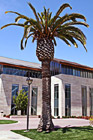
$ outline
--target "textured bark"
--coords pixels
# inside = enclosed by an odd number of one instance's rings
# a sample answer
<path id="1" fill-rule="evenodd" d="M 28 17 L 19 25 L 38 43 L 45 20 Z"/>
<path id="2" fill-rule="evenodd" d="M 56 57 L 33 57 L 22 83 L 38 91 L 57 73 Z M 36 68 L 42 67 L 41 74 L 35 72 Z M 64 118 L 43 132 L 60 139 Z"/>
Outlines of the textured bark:
<path id="1" fill-rule="evenodd" d="M 51 82 L 50 67 L 50 61 L 43 61 L 42 64 L 42 114 L 40 120 L 40 122 L 38 126 L 38 131 L 45 131 L 49 132 L 53 130 L 54 128 L 53 121 L 52 123 L 51 108 Z"/>
<path id="2" fill-rule="evenodd" d="M 38 40 L 37 41 L 37 45 L 36 54 L 39 60 L 41 61 L 50 60 L 51 61 L 53 59 L 54 55 L 54 46 L 52 40 L 51 40 L 47 38 L 42 38 Z"/>

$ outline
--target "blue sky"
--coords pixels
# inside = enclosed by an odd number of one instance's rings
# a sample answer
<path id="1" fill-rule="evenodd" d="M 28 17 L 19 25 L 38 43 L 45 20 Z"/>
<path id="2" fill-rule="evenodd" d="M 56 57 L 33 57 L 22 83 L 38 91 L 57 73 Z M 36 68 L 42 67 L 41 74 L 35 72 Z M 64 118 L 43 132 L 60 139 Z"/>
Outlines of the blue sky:
<path id="1" fill-rule="evenodd" d="M 78 42 L 79 47 L 78 49 L 74 48 L 74 46 L 69 47 L 62 41 L 58 39 L 57 40 L 57 45 L 55 48 L 55 58 L 58 58 L 75 62 L 93 67 L 93 48 L 92 44 L 93 34 L 93 0 L 0 0 L 0 27 L 8 23 L 13 23 L 16 16 L 13 14 L 5 14 L 4 15 L 5 11 L 13 10 L 11 11 L 16 11 L 23 14 L 28 16 L 34 18 L 33 12 L 31 10 L 27 4 L 27 2 L 31 2 L 33 6 L 37 9 L 37 12 L 39 12 L 43 11 L 43 6 L 47 7 L 45 8 L 50 8 L 50 11 L 52 11 L 54 15 L 60 6 L 64 3 L 68 3 L 72 6 L 72 10 L 68 9 L 70 8 L 65 9 L 63 13 L 60 15 L 63 15 L 67 13 L 76 13 L 76 12 L 84 15 L 87 19 L 87 23 L 88 23 L 90 27 L 88 28 L 80 26 L 79 26 L 83 31 L 85 34 L 87 38 L 87 44 L 86 46 L 88 50 L 87 54 L 86 52 L 83 48 L 83 46 Z M 31 39 L 29 39 L 27 46 L 24 50 L 20 50 L 20 41 L 23 35 L 23 31 L 24 31 L 22 28 L 13 26 L 11 26 L 1 30 L 0 31 L 0 56 L 8 57 L 11 58 L 24 60 L 34 62 L 40 63 L 39 62 L 36 56 L 36 42 L 34 43 L 31 42 Z"/>

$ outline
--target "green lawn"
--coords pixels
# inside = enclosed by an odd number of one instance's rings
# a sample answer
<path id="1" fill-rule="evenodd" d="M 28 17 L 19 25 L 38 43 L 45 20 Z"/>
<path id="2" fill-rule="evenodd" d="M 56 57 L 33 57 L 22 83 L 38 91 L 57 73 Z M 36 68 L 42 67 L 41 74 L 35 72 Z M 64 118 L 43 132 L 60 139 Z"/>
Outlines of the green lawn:
<path id="1" fill-rule="evenodd" d="M 93 127 L 89 126 L 85 126 L 87 127 L 79 127 L 65 128 L 55 129 L 55 131 L 49 133 L 43 132 L 40 133 L 39 131 L 38 133 L 36 129 L 33 129 L 28 132 L 24 132 L 24 130 L 13 130 L 13 132 L 17 133 L 32 139 L 35 140 L 93 140 Z"/>
<path id="2" fill-rule="evenodd" d="M 0 124 L 8 124 L 17 123 L 19 121 L 7 120 L 0 120 Z"/>

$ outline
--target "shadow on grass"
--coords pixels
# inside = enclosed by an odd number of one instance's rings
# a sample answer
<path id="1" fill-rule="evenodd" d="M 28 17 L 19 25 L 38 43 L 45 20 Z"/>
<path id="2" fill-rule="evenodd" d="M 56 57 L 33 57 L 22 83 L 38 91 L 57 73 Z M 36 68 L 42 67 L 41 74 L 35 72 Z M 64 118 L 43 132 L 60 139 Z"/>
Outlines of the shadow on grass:
<path id="1" fill-rule="evenodd" d="M 79 131 L 88 132 L 92 132 L 93 134 L 93 128 L 91 126 L 87 127 L 67 127 L 69 126 L 62 128 L 62 132 L 65 133 L 69 131 L 70 132 L 74 131 L 72 130 L 79 132 Z"/>
<path id="2" fill-rule="evenodd" d="M 63 128 L 59 126 L 55 126 L 55 127 L 54 131 L 58 131 L 59 129 L 62 130 L 63 133 L 70 132 L 74 131 L 72 130 L 79 131 L 83 131 L 84 132 L 85 131 L 90 132 L 88 131 L 93 131 L 93 128 L 91 126 L 77 127 L 70 127 L 70 125 L 67 126 Z"/>
<path id="3" fill-rule="evenodd" d="M 15 132 L 24 136 L 30 138 L 34 140 L 93 140 L 93 127 L 89 126 L 83 127 L 73 127 L 67 126 L 63 128 L 60 128 L 58 125 L 57 128 L 53 129 L 55 130 L 48 133 L 46 132 L 47 131 L 39 132 L 35 129 L 30 129 L 30 131 L 25 133 L 24 130 L 13 130 L 13 132 Z"/>

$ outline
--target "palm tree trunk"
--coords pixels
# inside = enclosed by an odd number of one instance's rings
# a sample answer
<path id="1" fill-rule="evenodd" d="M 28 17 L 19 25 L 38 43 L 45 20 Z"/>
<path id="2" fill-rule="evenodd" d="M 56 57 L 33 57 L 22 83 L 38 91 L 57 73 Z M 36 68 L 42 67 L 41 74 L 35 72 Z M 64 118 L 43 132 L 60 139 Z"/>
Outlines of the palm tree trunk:
<path id="1" fill-rule="evenodd" d="M 46 61 L 48 60 L 42 62 L 42 114 L 40 120 L 40 122 L 38 126 L 38 131 L 45 131 L 49 132 L 53 130 L 54 128 L 53 121 L 52 123 L 51 108 L 51 81 L 50 66 L 50 61 Z"/>

